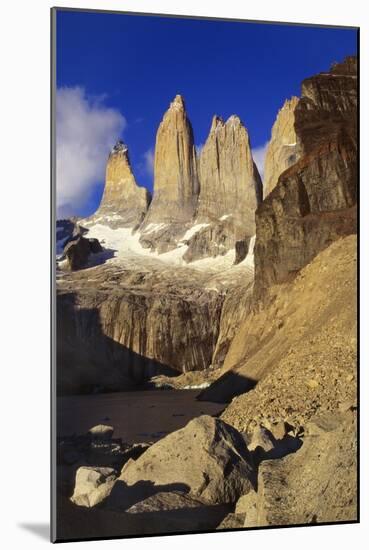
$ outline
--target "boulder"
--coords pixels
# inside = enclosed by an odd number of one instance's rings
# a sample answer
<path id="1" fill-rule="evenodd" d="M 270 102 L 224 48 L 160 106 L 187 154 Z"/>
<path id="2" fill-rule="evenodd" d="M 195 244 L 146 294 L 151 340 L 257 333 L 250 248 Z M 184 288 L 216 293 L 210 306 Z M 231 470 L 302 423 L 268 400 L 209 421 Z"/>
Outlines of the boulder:
<path id="1" fill-rule="evenodd" d="M 79 270 L 84 268 L 88 265 L 89 259 L 91 253 L 100 253 L 103 249 L 97 238 L 86 238 L 82 236 L 82 232 L 78 234 L 67 242 L 64 248 L 62 259 L 67 259 L 69 270 L 74 271 Z"/>
<path id="2" fill-rule="evenodd" d="M 333 414 L 315 418 L 306 427 L 306 433 L 302 447 L 295 453 L 280 459 L 261 461 L 258 474 L 257 493 L 249 493 L 240 500 L 236 507 L 236 511 L 246 511 L 245 527 L 258 527 L 272 525 L 276 526 L 328 522 L 355 521 L 357 517 L 357 509 L 356 422 L 355 415 L 350 412 L 343 419 Z"/>
<path id="3" fill-rule="evenodd" d="M 222 521 L 217 527 L 217 530 L 226 530 L 243 529 L 244 527 L 245 517 L 245 513 L 229 513 Z"/>
<path id="4" fill-rule="evenodd" d="M 85 267 L 88 263 L 89 256 L 91 251 L 90 244 L 89 240 L 79 235 L 76 239 L 72 240 L 65 246 L 63 254 L 67 259 L 69 268 L 73 271 L 81 269 Z"/>
<path id="5" fill-rule="evenodd" d="M 87 432 L 93 437 L 93 438 L 103 440 L 108 440 L 112 438 L 114 432 L 114 428 L 112 426 L 104 425 L 97 425 L 93 427 Z"/>
<path id="6" fill-rule="evenodd" d="M 152 491 L 152 486 L 162 489 L 169 487 L 211 504 L 228 503 L 235 502 L 241 494 L 245 494 L 252 488 L 254 480 L 254 472 L 251 456 L 240 433 L 219 419 L 204 415 L 190 421 L 184 428 L 170 434 L 153 445 L 137 460 L 127 462 L 121 473 L 119 480 L 126 486 L 131 488 L 147 483 Z M 122 486 L 122 495 L 125 490 Z"/>
<path id="7" fill-rule="evenodd" d="M 251 440 L 247 446 L 250 451 L 254 451 L 258 449 L 260 451 L 267 453 L 275 448 L 275 443 L 273 434 L 268 430 L 264 427 L 260 425 L 257 425 L 252 434 Z"/>
<path id="8" fill-rule="evenodd" d="M 83 466 L 77 469 L 74 491 L 70 501 L 79 506 L 92 507 L 101 502 L 109 495 L 114 485 L 117 476 L 114 469 L 106 467 L 93 467 Z"/>

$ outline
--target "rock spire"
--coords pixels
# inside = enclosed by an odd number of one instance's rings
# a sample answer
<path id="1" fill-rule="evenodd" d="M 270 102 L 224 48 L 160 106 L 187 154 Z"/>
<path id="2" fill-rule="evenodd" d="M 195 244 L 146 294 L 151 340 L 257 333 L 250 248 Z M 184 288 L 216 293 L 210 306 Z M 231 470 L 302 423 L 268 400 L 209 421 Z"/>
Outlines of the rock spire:
<path id="1" fill-rule="evenodd" d="M 138 225 L 143 220 L 149 205 L 150 199 L 150 195 L 146 188 L 137 185 L 131 166 L 129 158 L 128 148 L 126 144 L 119 140 L 112 149 L 109 155 L 106 170 L 105 186 L 104 191 L 100 205 L 93 217 L 95 223 L 99 221 L 113 227 L 133 227 Z"/>
<path id="2" fill-rule="evenodd" d="M 199 221 L 217 220 L 230 217 L 243 222 L 245 231 L 250 235 L 255 234 L 255 226 L 254 217 L 255 211 L 261 199 L 262 191 L 261 180 L 252 156 L 248 132 L 238 116 L 233 114 L 225 123 L 221 117 L 214 116 L 212 122 L 209 135 L 200 155 L 199 165 L 201 187 L 198 210 L 198 217 Z"/>
<path id="3" fill-rule="evenodd" d="M 197 166 L 192 127 L 187 115 L 184 101 L 182 95 L 176 95 L 165 114 L 157 132 L 155 151 L 154 170 L 154 187 L 153 200 L 144 224 L 155 222 L 164 223 L 181 223 L 190 221 L 194 217 L 199 191 L 199 185 L 197 173 Z"/>

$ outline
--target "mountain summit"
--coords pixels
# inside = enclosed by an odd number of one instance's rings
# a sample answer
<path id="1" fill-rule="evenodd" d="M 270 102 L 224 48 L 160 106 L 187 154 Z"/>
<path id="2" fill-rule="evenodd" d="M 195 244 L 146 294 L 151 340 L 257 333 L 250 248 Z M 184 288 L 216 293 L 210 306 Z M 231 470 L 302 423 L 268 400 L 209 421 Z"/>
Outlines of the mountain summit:
<path id="1" fill-rule="evenodd" d="M 147 211 L 150 201 L 150 195 L 146 188 L 137 185 L 130 163 L 128 149 L 127 145 L 123 141 L 118 140 L 112 149 L 109 155 L 106 170 L 105 187 L 99 208 L 90 220 L 95 222 L 105 224 L 111 227 L 127 227 L 136 226 L 141 223 Z"/>

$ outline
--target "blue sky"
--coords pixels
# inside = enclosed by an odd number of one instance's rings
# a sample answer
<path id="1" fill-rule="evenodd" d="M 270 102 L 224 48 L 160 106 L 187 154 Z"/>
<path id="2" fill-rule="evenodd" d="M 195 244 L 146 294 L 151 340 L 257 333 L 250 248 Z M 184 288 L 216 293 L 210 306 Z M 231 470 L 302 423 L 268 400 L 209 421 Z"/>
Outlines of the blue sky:
<path id="1" fill-rule="evenodd" d="M 152 189 L 151 162 L 157 128 L 170 102 L 178 92 L 184 96 L 188 113 L 193 126 L 196 146 L 205 143 L 213 114 L 226 118 L 232 114 L 238 114 L 248 129 L 253 147 L 261 152 L 270 137 L 271 128 L 277 113 L 286 98 L 299 94 L 301 81 L 305 78 L 330 67 L 331 63 L 356 53 L 356 31 L 351 29 L 325 28 L 225 21 L 184 19 L 87 12 L 57 11 L 57 79 L 59 110 L 57 104 L 57 146 L 65 152 L 60 157 L 57 179 L 57 188 L 59 213 L 85 215 L 94 211 L 100 200 L 103 183 L 103 168 L 109 148 L 120 137 L 128 144 L 134 172 L 138 183 Z"/>

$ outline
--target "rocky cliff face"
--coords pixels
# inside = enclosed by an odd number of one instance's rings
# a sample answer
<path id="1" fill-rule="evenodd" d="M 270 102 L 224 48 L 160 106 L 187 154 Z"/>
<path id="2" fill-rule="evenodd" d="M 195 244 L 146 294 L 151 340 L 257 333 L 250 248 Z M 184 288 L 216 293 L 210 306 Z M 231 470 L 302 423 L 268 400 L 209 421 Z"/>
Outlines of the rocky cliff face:
<path id="1" fill-rule="evenodd" d="M 295 108 L 295 130 L 302 157 L 281 175 L 276 186 L 259 207 L 256 213 L 255 282 L 256 296 L 260 297 L 264 289 L 271 284 L 282 281 L 308 263 L 317 253 L 339 237 L 356 232 L 357 154 L 357 95 L 356 58 L 349 58 L 334 67 L 329 72 L 320 74 L 305 80 L 302 85 L 302 95 Z"/>
<path id="2" fill-rule="evenodd" d="M 220 117 L 214 116 L 208 138 L 201 152 L 199 163 L 201 188 L 197 213 L 197 218 L 200 222 L 217 220 L 231 217 L 243 222 L 244 232 L 250 236 L 255 233 L 254 213 L 261 199 L 262 189 L 260 177 L 252 157 L 248 133 L 238 116 L 233 115 L 225 123 Z"/>
<path id="3" fill-rule="evenodd" d="M 157 133 L 155 150 L 154 173 L 154 191 L 153 200 L 145 220 L 144 227 L 151 223 L 184 223 L 192 220 L 195 212 L 199 190 L 196 155 L 191 124 L 188 118 L 183 97 L 177 94 L 164 116 Z"/>
<path id="4" fill-rule="evenodd" d="M 106 176 L 103 196 L 99 207 L 95 214 L 87 220 L 87 223 L 101 223 L 109 226 L 113 228 L 118 227 L 134 227 L 141 223 L 147 211 L 150 201 L 150 194 L 146 188 L 138 186 L 132 171 L 127 147 L 122 141 L 118 141 L 112 150 L 109 156 L 106 168 Z"/>
<path id="5" fill-rule="evenodd" d="M 183 257 L 188 262 L 207 257 L 213 257 L 226 254 L 230 250 L 242 244 L 243 253 L 237 257 L 240 262 L 247 254 L 251 237 L 255 234 L 255 211 L 262 198 L 262 185 L 258 171 L 252 157 L 248 133 L 238 116 L 233 115 L 225 123 L 220 117 L 214 116 L 208 138 L 201 152 L 199 161 L 200 193 L 196 216 L 197 222 L 205 225 L 188 241 L 188 249 Z"/>
<path id="6" fill-rule="evenodd" d="M 172 375 L 193 370 L 203 370 L 210 366 L 218 335 L 223 294 L 215 291 L 208 281 L 209 275 L 190 271 L 186 268 L 168 268 L 148 263 L 138 265 L 127 260 L 122 268 L 107 263 L 88 270 L 65 274 L 59 284 L 57 304 L 58 314 L 58 325 L 57 336 L 59 391 L 63 393 L 89 391 L 98 389 L 107 391 L 131 388 L 158 374 Z"/>
<path id="7" fill-rule="evenodd" d="M 140 241 L 143 246 L 155 249 L 160 253 L 170 250 L 185 242 L 188 248 L 183 256 L 184 260 L 189 262 L 208 257 L 223 255 L 235 247 L 237 242 L 243 242 L 244 255 L 239 255 L 239 261 L 247 255 L 249 238 L 255 234 L 255 210 L 261 199 L 262 193 L 261 179 L 252 158 L 250 144 L 247 130 L 237 116 L 232 116 L 225 122 L 219 117 L 214 116 L 209 135 L 198 161 L 196 157 L 192 128 L 187 116 L 182 96 L 176 96 L 159 127 L 156 139 L 154 197 L 146 218 L 141 227 L 142 235 Z"/>
<path id="8" fill-rule="evenodd" d="M 263 187 L 263 193 L 264 199 L 273 190 L 277 183 L 280 175 L 290 166 L 296 163 L 300 155 L 295 128 L 295 110 L 299 100 L 297 97 L 293 97 L 289 100 L 286 100 L 283 106 L 278 113 L 277 118 L 272 128 L 271 139 L 268 145 L 265 160 L 265 165 Z"/>

